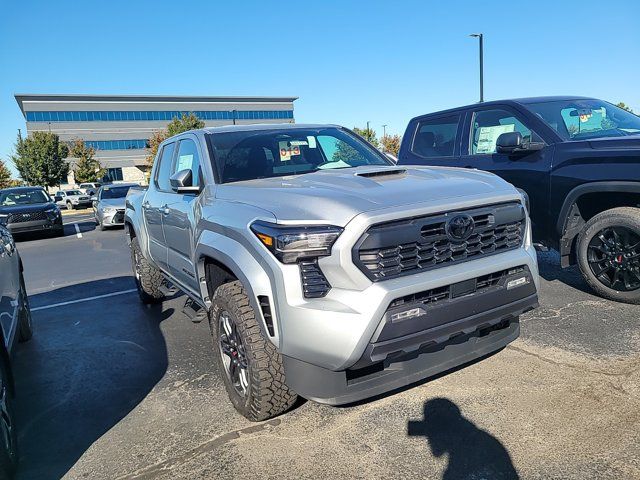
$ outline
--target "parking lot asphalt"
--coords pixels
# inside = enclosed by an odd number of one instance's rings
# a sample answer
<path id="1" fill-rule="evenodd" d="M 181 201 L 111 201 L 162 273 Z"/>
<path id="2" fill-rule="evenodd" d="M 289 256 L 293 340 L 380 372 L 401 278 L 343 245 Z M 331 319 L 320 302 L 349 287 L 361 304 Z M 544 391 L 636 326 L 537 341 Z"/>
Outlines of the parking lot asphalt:
<path id="1" fill-rule="evenodd" d="M 301 401 L 291 412 L 266 422 L 250 423 L 233 410 L 214 367 L 208 325 L 192 323 L 180 312 L 185 298 L 177 296 L 150 308 L 139 303 L 131 274 L 128 251 L 122 230 L 98 231 L 89 216 L 65 215 L 65 238 L 18 239 L 34 316 L 35 335 L 31 342 L 19 345 L 14 359 L 18 395 L 17 416 L 22 452 L 18 479 L 87 478 L 91 479 L 300 478 L 475 478 L 640 478 L 640 307 L 612 303 L 592 295 L 575 269 L 560 271 L 556 255 L 547 252 L 539 256 L 542 277 L 541 308 L 522 317 L 522 337 L 502 351 L 482 361 L 374 400 L 337 408 Z"/>

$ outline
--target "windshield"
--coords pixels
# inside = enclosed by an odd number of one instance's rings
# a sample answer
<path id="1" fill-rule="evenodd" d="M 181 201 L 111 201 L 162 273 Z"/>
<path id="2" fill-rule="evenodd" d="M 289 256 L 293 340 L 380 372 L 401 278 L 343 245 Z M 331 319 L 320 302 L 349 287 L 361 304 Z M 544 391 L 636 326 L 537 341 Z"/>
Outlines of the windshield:
<path id="1" fill-rule="evenodd" d="M 210 145 L 213 151 L 211 157 L 215 158 L 216 168 L 222 183 L 273 177 L 303 174 L 325 169 L 348 168 L 369 165 L 392 165 L 389 161 L 373 147 L 346 131 L 335 127 L 313 129 L 304 128 L 230 132 L 210 134 Z"/>
<path id="2" fill-rule="evenodd" d="M 528 104 L 528 108 L 537 114 L 566 140 L 575 140 L 599 137 L 615 137 L 640 134 L 640 117 L 610 103 L 594 99 L 579 99 L 575 100 L 554 101 Z"/>
<path id="3" fill-rule="evenodd" d="M 65 192 L 67 196 L 68 195 L 70 196 L 77 195 L 84 195 L 84 193 L 78 190 L 69 190 Z"/>
<path id="4" fill-rule="evenodd" d="M 100 199 L 114 199 L 127 197 L 126 196 L 128 192 L 131 187 L 129 186 L 120 186 L 116 187 L 103 187 L 100 195 Z"/>
<path id="5" fill-rule="evenodd" d="M 9 192 L 0 192 L 0 206 L 6 206 L 25 205 L 46 203 L 50 201 L 50 197 L 42 190 L 36 190 L 19 191 Z"/>

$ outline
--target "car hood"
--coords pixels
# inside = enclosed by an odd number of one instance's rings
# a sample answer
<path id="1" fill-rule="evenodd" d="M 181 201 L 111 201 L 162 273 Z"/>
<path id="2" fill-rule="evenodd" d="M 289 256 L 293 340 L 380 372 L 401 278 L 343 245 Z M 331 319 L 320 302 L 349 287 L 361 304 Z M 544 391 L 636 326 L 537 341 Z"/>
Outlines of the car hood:
<path id="1" fill-rule="evenodd" d="M 345 169 L 323 170 L 298 176 L 270 178 L 224 184 L 217 187 L 216 198 L 234 202 L 249 204 L 271 212 L 278 221 L 298 221 L 328 223 L 344 226 L 356 215 L 368 211 L 458 197 L 485 195 L 515 191 L 511 185 L 493 174 L 468 169 L 406 166 L 362 167 Z"/>
<path id="2" fill-rule="evenodd" d="M 636 135 L 632 135 L 619 137 L 605 137 L 587 140 L 592 149 L 603 150 L 609 149 L 614 150 L 629 150 L 640 151 L 640 134 Z"/>
<path id="3" fill-rule="evenodd" d="M 50 202 L 46 202 L 48 203 L 43 203 L 23 205 L 5 206 L 0 206 L 0 214 L 5 214 L 28 213 L 37 212 L 46 210 L 51 208 L 55 206 L 55 204 Z"/>
<path id="4" fill-rule="evenodd" d="M 121 198 L 111 199 L 103 199 L 99 201 L 99 207 L 110 207 L 122 209 L 125 209 L 126 196 Z"/>

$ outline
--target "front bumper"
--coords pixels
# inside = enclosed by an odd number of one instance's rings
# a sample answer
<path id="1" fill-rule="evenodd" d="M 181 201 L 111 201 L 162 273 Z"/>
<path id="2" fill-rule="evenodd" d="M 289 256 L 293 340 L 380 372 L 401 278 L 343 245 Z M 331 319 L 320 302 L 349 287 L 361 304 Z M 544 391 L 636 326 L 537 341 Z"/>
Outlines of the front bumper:
<path id="1" fill-rule="evenodd" d="M 63 229 L 63 225 L 61 217 L 54 219 L 37 220 L 28 222 L 12 222 L 6 225 L 6 228 L 13 234 L 44 231 L 61 230 Z"/>
<path id="2" fill-rule="evenodd" d="M 124 225 L 124 215 L 125 209 L 119 209 L 115 211 L 104 212 L 104 210 L 101 215 L 103 225 L 108 226 L 120 226 Z"/>

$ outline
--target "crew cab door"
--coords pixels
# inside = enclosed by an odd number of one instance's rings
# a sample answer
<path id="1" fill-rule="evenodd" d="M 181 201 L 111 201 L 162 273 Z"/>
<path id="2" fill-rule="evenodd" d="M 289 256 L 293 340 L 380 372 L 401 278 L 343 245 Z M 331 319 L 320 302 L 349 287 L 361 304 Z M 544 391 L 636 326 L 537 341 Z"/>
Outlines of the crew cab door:
<path id="1" fill-rule="evenodd" d="M 167 248 L 163 228 L 163 217 L 168 214 L 168 203 L 170 202 L 172 193 L 169 178 L 171 174 L 177 144 L 173 142 L 164 145 L 161 152 L 157 157 L 158 165 L 156 165 L 154 177 L 145 195 L 142 206 L 145 224 L 147 229 L 149 246 L 148 250 L 152 260 L 160 269 L 167 271 Z"/>
<path id="2" fill-rule="evenodd" d="M 167 249 L 169 274 L 185 286 L 198 292 L 198 281 L 194 256 L 194 240 L 197 233 L 193 230 L 198 223 L 199 207 L 198 209 L 199 195 L 194 193 L 186 194 L 179 194 L 172 190 L 167 200 L 167 213 L 163 219 L 163 226 Z M 200 164 L 202 156 L 196 137 L 190 135 L 180 139 L 177 149 L 177 153 L 171 174 L 187 169 L 192 171 L 192 186 L 198 186 L 202 180 Z"/>
<path id="3" fill-rule="evenodd" d="M 459 147 L 463 116 L 458 112 L 442 115 L 425 117 L 413 121 L 408 127 L 403 142 L 399 164 L 459 167 L 460 153 Z"/>
<path id="4" fill-rule="evenodd" d="M 19 293 L 20 289 L 20 268 L 19 259 L 9 232 L 0 225 L 0 326 L 8 349 L 17 330 Z"/>
<path id="5" fill-rule="evenodd" d="M 524 115 L 509 106 L 495 106 L 488 107 L 478 107 L 468 113 L 462 145 L 461 166 L 489 171 L 498 175 L 510 183 L 526 192 L 529 197 L 531 217 L 535 234 L 544 229 L 548 211 L 549 185 L 549 171 L 554 147 L 546 145 L 543 149 L 520 155 L 501 154 L 496 152 L 496 142 L 499 135 L 508 132 L 519 131 L 525 141 L 543 142 L 542 138 L 531 128 L 530 123 Z"/>

